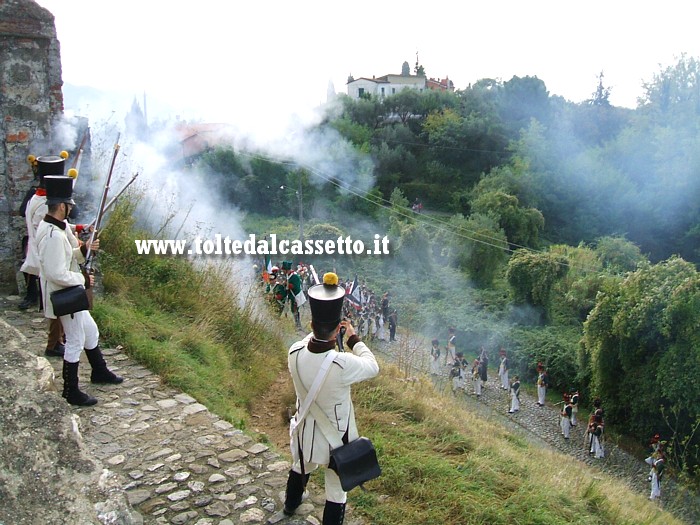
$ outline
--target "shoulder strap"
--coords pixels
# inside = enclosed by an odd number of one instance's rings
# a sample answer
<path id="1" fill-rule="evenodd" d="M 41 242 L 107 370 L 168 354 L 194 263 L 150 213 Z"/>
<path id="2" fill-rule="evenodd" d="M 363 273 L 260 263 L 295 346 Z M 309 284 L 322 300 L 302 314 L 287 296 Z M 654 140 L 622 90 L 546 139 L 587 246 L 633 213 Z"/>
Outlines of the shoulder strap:
<path id="1" fill-rule="evenodd" d="M 319 370 L 309 391 L 305 396 L 301 407 L 292 421 L 290 425 L 290 435 L 294 435 L 298 426 L 306 416 L 320 389 L 326 378 L 332 363 L 335 358 L 334 352 L 330 351 L 323 362 Z M 303 388 L 299 379 L 300 387 Z M 298 375 L 298 368 L 297 370 L 297 377 Z"/>
<path id="2" fill-rule="evenodd" d="M 314 403 L 310 410 L 314 417 L 316 422 L 318 423 L 323 434 L 326 438 L 332 449 L 340 448 L 343 444 L 343 440 L 338 436 L 338 429 L 334 429 L 326 415 L 316 403 Z"/>

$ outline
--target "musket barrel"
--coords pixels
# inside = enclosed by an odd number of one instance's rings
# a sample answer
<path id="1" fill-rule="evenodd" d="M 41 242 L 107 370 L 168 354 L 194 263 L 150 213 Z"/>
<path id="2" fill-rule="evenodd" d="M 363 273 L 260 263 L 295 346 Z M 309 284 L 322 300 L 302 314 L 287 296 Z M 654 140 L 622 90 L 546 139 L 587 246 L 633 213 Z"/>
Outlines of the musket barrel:
<path id="1" fill-rule="evenodd" d="M 89 126 L 84 133 L 79 147 L 77 151 L 76 150 L 76 155 L 72 163 L 71 168 L 77 168 L 79 165 L 79 159 L 81 158 L 83 150 L 89 134 Z"/>
<path id="2" fill-rule="evenodd" d="M 104 210 L 105 213 L 114 205 L 120 196 L 124 193 L 137 177 L 138 177 L 139 173 L 137 171 L 132 177 L 121 189 L 116 195 L 111 198 L 109 202 L 105 205 Z M 88 225 L 88 227 L 95 226 L 97 219 L 98 218 L 94 218 Z"/>
<path id="3" fill-rule="evenodd" d="M 95 220 L 94 228 L 90 236 L 86 256 L 85 268 L 89 271 L 90 269 L 92 254 L 91 246 L 99 229 L 104 212 L 106 199 L 110 186 L 111 179 L 117 155 L 119 151 L 119 140 L 120 134 L 118 133 L 110 166 L 103 192 L 101 198 L 97 216 Z"/>

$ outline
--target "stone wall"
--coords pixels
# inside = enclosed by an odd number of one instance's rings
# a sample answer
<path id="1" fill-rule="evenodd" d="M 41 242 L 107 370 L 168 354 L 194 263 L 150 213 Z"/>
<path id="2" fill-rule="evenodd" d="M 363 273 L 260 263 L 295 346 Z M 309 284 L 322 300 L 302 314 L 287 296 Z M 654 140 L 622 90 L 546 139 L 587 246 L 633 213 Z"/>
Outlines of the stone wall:
<path id="1" fill-rule="evenodd" d="M 62 75 L 60 56 L 60 46 L 56 33 L 53 15 L 32 0 L 2 0 L 0 4 L 0 290 L 9 291 L 18 289 L 16 275 L 22 260 L 21 240 L 26 230 L 24 219 L 19 215 L 18 210 L 24 196 L 32 182 L 33 176 L 26 159 L 28 154 L 39 155 L 57 153 L 62 147 L 52 145 L 52 127 L 63 112 Z"/>

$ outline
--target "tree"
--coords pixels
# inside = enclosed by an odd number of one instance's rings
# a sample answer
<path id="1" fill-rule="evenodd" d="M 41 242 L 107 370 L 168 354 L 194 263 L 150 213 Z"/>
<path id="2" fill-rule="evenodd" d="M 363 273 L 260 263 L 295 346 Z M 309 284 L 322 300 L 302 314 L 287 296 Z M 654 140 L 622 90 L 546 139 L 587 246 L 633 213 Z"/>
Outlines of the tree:
<path id="1" fill-rule="evenodd" d="M 595 106 L 610 107 L 609 99 L 611 92 L 611 88 L 603 86 L 604 73 L 601 71 L 597 78 L 598 78 L 598 84 L 596 90 L 592 95 L 592 98 L 586 101 L 587 104 Z"/>
<path id="2" fill-rule="evenodd" d="M 384 119 L 384 109 L 382 101 L 376 98 L 362 98 L 355 100 L 345 95 L 339 96 L 342 104 L 342 118 L 346 118 L 356 123 L 367 127 L 373 130 L 377 128 Z"/>
<path id="3" fill-rule="evenodd" d="M 508 247 L 505 234 L 496 221 L 487 216 L 479 214 L 472 214 L 466 219 L 459 214 L 452 217 L 450 221 L 450 229 L 454 232 L 451 236 L 449 246 L 458 267 L 466 271 L 475 283 L 481 287 L 489 286 L 501 270 L 506 257 Z"/>
<path id="4" fill-rule="evenodd" d="M 546 126 L 550 121 L 549 94 L 543 81 L 534 76 L 519 77 L 514 75 L 510 80 L 504 83 L 500 96 L 499 109 L 501 117 L 508 127 L 516 131 L 528 126 L 532 117 Z"/>
<path id="5" fill-rule="evenodd" d="M 506 160 L 509 156 L 506 148 L 508 140 L 503 129 L 497 123 L 477 114 L 471 114 L 464 117 L 454 110 L 448 108 L 438 112 L 434 112 L 427 116 L 422 126 L 425 139 L 431 147 L 430 155 L 433 159 L 437 160 L 446 166 L 458 169 L 463 175 L 462 184 L 470 187 L 478 181 L 480 175 Z"/>
<path id="6" fill-rule="evenodd" d="M 513 253 L 508 263 L 506 274 L 506 279 L 511 287 L 516 304 L 529 304 L 539 309 L 541 314 L 541 320 L 547 320 L 550 316 L 550 310 L 551 294 L 556 282 L 566 274 L 567 268 L 567 262 L 563 257 L 550 253 L 534 252 L 524 249 L 519 249 Z"/>
<path id="7" fill-rule="evenodd" d="M 519 202 L 517 197 L 501 191 L 491 191 L 480 194 L 471 202 L 473 213 L 479 213 L 493 218 L 506 234 L 509 244 L 534 248 L 538 245 L 539 232 L 544 228 L 544 219 L 541 213 L 535 208 L 523 208 L 519 206 Z"/>
<path id="8" fill-rule="evenodd" d="M 406 61 L 404 61 L 402 65 L 401 72 L 401 76 L 410 76 L 410 66 L 408 62 Z"/>
<path id="9" fill-rule="evenodd" d="M 594 392 L 605 400 L 606 414 L 635 435 L 646 437 L 654 433 L 673 434 L 677 446 L 690 438 L 700 415 L 700 384 L 697 380 L 700 369 L 700 318 L 697 313 L 700 308 L 700 275 L 693 265 L 675 256 L 656 265 L 645 264 L 618 283 L 614 283 L 600 294 L 596 305 L 584 325 L 583 348 L 588 357 Z M 697 447 L 681 447 L 687 456 L 682 459 L 681 464 L 697 464 L 700 459 Z M 695 445 L 700 444 L 696 435 L 691 439 Z M 674 453 L 679 454 L 682 449 L 677 447 Z M 671 421 L 665 415 L 673 414 Z"/>
<path id="10" fill-rule="evenodd" d="M 669 66 L 656 74 L 651 81 L 643 84 L 644 94 L 639 100 L 640 104 L 646 111 L 650 111 L 664 117 L 685 120 L 697 118 L 700 113 L 700 60 L 682 54 L 675 65 Z"/>
<path id="11" fill-rule="evenodd" d="M 406 88 L 401 90 L 397 93 L 386 98 L 384 102 L 389 115 L 394 115 L 398 116 L 402 124 L 407 125 L 409 118 L 415 115 L 420 115 L 421 106 L 420 105 L 420 93 L 414 89 Z"/>
<path id="12" fill-rule="evenodd" d="M 597 240 L 596 245 L 596 252 L 604 267 L 613 273 L 622 273 L 635 270 L 640 263 L 646 261 L 638 246 L 621 236 L 605 236 Z"/>

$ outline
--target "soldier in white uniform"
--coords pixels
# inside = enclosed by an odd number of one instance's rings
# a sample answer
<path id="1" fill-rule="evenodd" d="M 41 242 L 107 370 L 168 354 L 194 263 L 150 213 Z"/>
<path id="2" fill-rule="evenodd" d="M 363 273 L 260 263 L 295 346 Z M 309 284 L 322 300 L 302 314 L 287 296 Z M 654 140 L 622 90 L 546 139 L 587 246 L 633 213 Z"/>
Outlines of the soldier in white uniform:
<path id="1" fill-rule="evenodd" d="M 320 467 L 325 467 L 325 486 L 326 500 L 323 516 L 323 525 L 343 525 L 347 494 L 342 488 L 337 474 L 328 467 L 331 447 L 314 416 L 314 409 L 310 410 L 304 419 L 297 423 L 298 412 L 321 366 L 330 351 L 335 354 L 330 370 L 313 404 L 317 406 L 330 423 L 344 444 L 359 438 L 351 396 L 351 384 L 375 377 L 380 370 L 372 352 L 357 336 L 353 327 L 348 321 L 341 321 L 341 314 L 346 290 L 338 286 L 338 277 L 331 272 L 323 276 L 323 284 L 312 286 L 308 292 L 313 332 L 289 348 L 288 365 L 294 384 L 297 397 L 297 413 L 292 423 L 297 428 L 292 435 L 291 450 L 294 462 L 287 481 L 284 514 L 291 516 L 301 503 L 309 473 Z M 345 335 L 349 337 L 344 347 L 350 351 L 337 352 L 336 343 L 341 327 L 345 329 Z"/>
<path id="2" fill-rule="evenodd" d="M 73 178 L 61 176 L 45 176 L 45 181 L 48 212 L 37 229 L 37 243 L 40 266 L 40 276 L 45 318 L 56 319 L 50 297 L 51 292 L 78 285 L 84 285 L 88 289 L 93 283 L 95 277 L 81 273 L 79 265 L 84 259 L 87 246 L 77 247 L 66 219 L 74 203 L 72 196 Z M 71 405 L 88 406 L 96 404 L 97 400 L 79 389 L 78 380 L 78 372 L 80 356 L 84 348 L 92 369 L 91 382 L 101 384 L 118 384 L 124 380 L 108 369 L 98 344 L 99 332 L 95 322 L 87 309 L 59 317 L 66 334 L 66 341 L 63 365 L 63 375 L 64 383 L 63 396 Z M 98 242 L 90 248 L 95 250 L 100 247 Z"/>
<path id="3" fill-rule="evenodd" d="M 499 352 L 500 359 L 499 370 L 499 376 L 501 384 L 501 388 L 505 390 L 510 390 L 509 371 L 509 364 L 506 352 L 502 347 Z"/>
<path id="4" fill-rule="evenodd" d="M 65 159 L 69 156 L 65 151 L 58 155 L 47 155 L 38 157 L 30 156 L 29 161 L 39 180 L 38 188 L 27 204 L 25 215 L 28 239 L 27 252 L 21 271 L 29 275 L 31 279 L 38 279 L 40 270 L 38 249 L 36 241 L 36 235 L 38 227 L 46 215 L 48 210 L 46 202 L 46 191 L 44 185 L 44 177 L 48 175 L 64 175 Z M 64 332 L 59 319 L 51 319 L 49 325 L 48 339 L 45 351 L 46 356 L 60 357 L 64 355 L 65 348 L 63 343 Z"/>
<path id="5" fill-rule="evenodd" d="M 519 378 L 516 374 L 513 379 L 513 381 L 510 385 L 510 389 L 511 403 L 509 413 L 514 413 L 519 411 L 520 407 L 519 393 L 520 389 L 520 383 Z"/>

